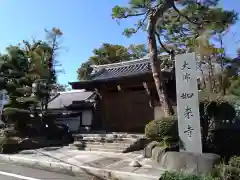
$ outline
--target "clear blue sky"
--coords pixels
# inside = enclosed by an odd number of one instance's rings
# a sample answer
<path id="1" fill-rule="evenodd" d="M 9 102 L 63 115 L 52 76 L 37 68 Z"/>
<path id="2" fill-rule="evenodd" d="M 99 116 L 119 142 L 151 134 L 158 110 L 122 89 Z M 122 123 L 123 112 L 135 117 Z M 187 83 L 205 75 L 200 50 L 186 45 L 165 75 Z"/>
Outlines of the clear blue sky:
<path id="1" fill-rule="evenodd" d="M 118 4 L 119 5 L 125 5 L 129 0 L 44 0 L 0 0 L 0 20 L 1 24 L 0 31 L 0 52 L 4 52 L 6 46 L 11 44 L 14 45 L 23 40 L 29 40 L 33 37 L 40 39 L 44 38 L 44 28 L 50 29 L 53 27 L 58 27 L 63 31 L 64 35 L 62 42 L 63 47 L 57 59 L 62 63 L 65 73 L 58 76 L 59 83 L 66 84 L 69 82 L 77 80 L 77 69 L 83 61 L 86 61 L 92 54 L 92 50 L 100 46 L 102 42 L 113 43 L 127 45 L 135 43 L 146 43 L 146 35 L 143 33 L 139 33 L 129 39 L 121 35 L 123 29 L 132 25 L 135 21 L 131 20 L 123 21 L 120 26 L 111 18 L 111 8 Z M 234 56 L 236 49 L 240 44 L 235 44 L 240 38 L 240 32 L 236 32 L 240 30 L 240 22 L 234 26 L 225 38 L 225 45 L 229 55 Z M 240 13 L 240 2 L 229 0 L 222 0 L 221 5 L 228 9 L 233 9 Z M 234 37 L 232 32 L 236 33 Z"/>

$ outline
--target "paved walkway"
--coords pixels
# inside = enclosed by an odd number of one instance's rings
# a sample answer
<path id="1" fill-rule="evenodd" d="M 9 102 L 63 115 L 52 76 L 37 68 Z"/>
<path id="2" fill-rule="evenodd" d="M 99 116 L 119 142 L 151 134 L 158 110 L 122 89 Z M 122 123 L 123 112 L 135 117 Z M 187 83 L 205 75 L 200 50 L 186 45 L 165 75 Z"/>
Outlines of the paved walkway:
<path id="1" fill-rule="evenodd" d="M 59 172 L 64 172 L 70 174 L 76 174 L 84 172 L 105 178 L 117 178 L 122 179 L 153 180 L 157 180 L 164 171 L 157 166 L 153 161 L 144 158 L 140 155 L 135 153 L 116 153 L 85 151 L 81 151 L 67 147 L 61 148 L 49 148 L 34 150 L 23 151 L 18 154 L 14 155 L 0 155 L 0 160 L 9 161 L 26 166 L 27 166 Z M 141 165 L 141 167 L 133 167 L 129 164 L 134 161 L 138 161 Z"/>
<path id="2" fill-rule="evenodd" d="M 46 171 L 18 165 L 5 162 L 0 162 L 0 180 L 93 180 L 93 176 L 88 175 L 84 174 L 78 175 L 78 177 L 68 175 L 60 173 Z"/>

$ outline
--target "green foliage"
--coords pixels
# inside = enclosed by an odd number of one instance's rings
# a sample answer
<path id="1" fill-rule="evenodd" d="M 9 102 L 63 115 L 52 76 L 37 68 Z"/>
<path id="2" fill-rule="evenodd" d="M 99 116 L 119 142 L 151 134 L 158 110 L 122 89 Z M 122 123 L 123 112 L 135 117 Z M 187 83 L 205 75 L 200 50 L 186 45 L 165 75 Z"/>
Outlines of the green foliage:
<path id="1" fill-rule="evenodd" d="M 237 100 L 233 103 L 233 106 L 236 112 L 236 117 L 240 117 L 240 100 L 239 99 Z"/>
<path id="2" fill-rule="evenodd" d="M 225 99 L 217 99 L 219 100 L 207 101 L 209 100 L 201 101 L 200 104 L 200 116 L 205 116 L 209 118 L 213 119 L 216 121 L 221 121 L 228 120 L 230 124 L 231 123 L 233 122 L 235 117 L 236 117 L 236 111 L 233 105 L 234 102 L 223 100 Z"/>
<path id="3" fill-rule="evenodd" d="M 7 53 L 0 55 L 0 71 L 3 77 L 0 78 L 0 85 L 1 89 L 6 89 L 8 93 L 10 100 L 9 104 L 5 105 L 5 110 L 3 114 L 5 118 L 3 120 L 7 123 L 12 123 L 16 124 L 16 127 L 25 126 L 30 118 L 30 108 L 40 106 L 40 101 L 44 98 L 49 97 L 50 92 L 53 88 L 53 83 L 55 87 L 56 85 L 55 58 L 56 54 L 60 47 L 58 43 L 58 38 L 62 36 L 62 32 L 58 28 L 54 28 L 50 31 L 46 31 L 47 36 L 45 40 L 40 40 L 24 41 L 15 46 L 10 46 L 6 48 Z M 47 83 L 46 85 L 40 84 L 42 86 L 38 88 L 36 92 L 33 93 L 32 88 L 32 84 L 39 81 Z"/>
<path id="4" fill-rule="evenodd" d="M 212 170 L 211 175 L 212 177 L 217 179 L 218 180 L 239 180 L 240 174 L 240 169 L 235 167 L 234 167 L 227 165 L 221 164 L 217 166 Z"/>
<path id="5" fill-rule="evenodd" d="M 62 72 L 62 70 L 58 69 L 56 69 L 56 66 L 61 67 L 61 65 L 58 61 L 56 57 L 57 56 L 60 49 L 61 49 L 61 45 L 60 42 L 63 35 L 63 32 L 58 28 L 54 27 L 50 30 L 45 29 L 46 35 L 46 39 L 44 43 L 40 46 L 41 49 L 44 53 L 46 55 L 47 65 L 49 75 L 48 80 L 47 78 L 49 84 L 53 84 L 56 83 L 57 77 L 58 76 L 56 76 L 58 72 Z"/>
<path id="6" fill-rule="evenodd" d="M 216 178 L 214 178 L 210 176 L 196 175 L 185 174 L 180 172 L 167 172 L 169 171 L 166 172 L 161 176 L 159 180 L 219 180 Z"/>
<path id="7" fill-rule="evenodd" d="M 18 138 L 14 137 L 9 137 L 3 136 L 5 137 L 0 137 L 0 153 L 16 153 L 19 149 L 19 143 Z"/>
<path id="8" fill-rule="evenodd" d="M 230 85 L 228 89 L 229 94 L 232 94 L 236 96 L 240 96 L 240 77 L 237 76 L 237 77 L 230 79 Z"/>
<path id="9" fill-rule="evenodd" d="M 115 63 L 121 62 L 144 57 L 147 53 L 147 51 L 144 45 L 130 45 L 129 47 L 125 47 L 121 45 L 103 43 L 101 47 L 93 50 L 93 56 L 89 57 L 88 61 L 85 62 L 81 64 L 81 67 L 77 70 L 79 80 L 84 80 L 89 79 L 92 77 L 90 75 L 93 69 L 90 65 L 101 65 Z"/>
<path id="10" fill-rule="evenodd" d="M 234 128 L 234 124 L 230 127 L 226 126 L 224 129 L 224 125 L 221 129 L 217 129 L 211 130 L 209 131 L 208 148 L 209 146 L 208 152 L 210 152 L 218 154 L 222 157 L 227 159 L 232 156 L 235 155 L 240 155 L 240 147 L 239 143 L 240 139 L 240 134 L 239 129 Z"/>
<path id="11" fill-rule="evenodd" d="M 168 1 L 168 7 L 163 1 L 159 1 L 155 0 L 154 1 L 138 0 L 129 0 L 129 6 L 127 7 L 115 6 L 112 10 L 112 17 L 117 20 L 125 19 L 133 17 L 137 17 L 138 21 L 132 28 L 128 28 L 124 30 L 124 34 L 128 37 L 135 33 L 140 29 L 146 30 L 146 26 L 147 14 L 157 14 L 161 15 L 154 18 L 159 20 L 155 24 L 161 39 L 165 40 L 166 44 L 173 45 L 175 50 L 185 49 L 187 47 L 192 47 L 190 42 L 203 33 L 206 29 L 212 31 L 212 35 L 217 33 L 221 33 L 228 29 L 230 25 L 234 24 L 237 20 L 237 13 L 233 11 L 228 11 L 217 7 L 219 1 L 217 0 L 195 2 L 197 1 L 176 1 L 176 3 L 172 0 Z M 180 5 L 182 9 L 177 9 L 176 4 Z"/>
<path id="12" fill-rule="evenodd" d="M 240 153 L 238 143 L 240 135 L 239 131 L 234 127 L 236 122 L 236 111 L 234 107 L 234 103 L 231 99 L 227 100 L 222 98 L 220 99 L 216 99 L 212 101 L 207 100 L 200 102 L 200 113 L 202 132 L 202 138 L 204 150 L 206 152 L 210 152 L 218 154 L 223 157 L 227 158 L 232 155 Z M 228 146 L 225 145 L 228 144 Z"/>
<path id="13" fill-rule="evenodd" d="M 158 120 L 154 120 L 148 123 L 145 127 L 145 133 L 146 137 L 151 139 L 166 143 L 166 141 L 169 142 L 178 140 L 178 136 L 177 121 L 176 117 L 164 117 Z"/>
<path id="14" fill-rule="evenodd" d="M 229 165 L 236 168 L 240 168 L 240 157 L 238 156 L 235 156 L 231 157 L 229 161 Z"/>
<path id="15" fill-rule="evenodd" d="M 123 34 L 128 37 L 136 33 L 140 30 L 146 31 L 148 37 L 151 60 L 156 60 L 156 55 L 165 52 L 171 55 L 180 54 L 188 52 L 197 52 L 200 56 L 202 61 L 212 67 L 212 58 L 218 58 L 217 63 L 224 65 L 224 57 L 225 51 L 224 51 L 222 38 L 230 27 L 238 21 L 238 14 L 234 11 L 225 10 L 218 7 L 219 0 L 215 0 L 207 1 L 209 0 L 199 1 L 190 0 L 178 1 L 172 0 L 164 1 L 152 0 L 154 1 L 146 0 L 129 0 L 128 7 L 122 7 L 118 5 L 112 8 L 112 18 L 118 21 L 129 18 L 133 18 L 137 21 L 133 25 L 133 27 L 127 28 L 123 31 Z M 230 83 L 226 74 L 214 74 L 212 68 L 209 68 L 207 73 L 215 75 L 208 77 L 208 81 L 204 80 L 204 86 L 208 88 L 212 92 L 216 92 L 216 84 L 218 84 L 219 90 L 223 95 Z M 220 44 L 220 48 L 216 48 L 216 44 Z M 160 49 L 157 48 L 157 40 L 160 47 Z M 234 93 L 239 93 L 235 88 Z M 216 37 L 220 37 L 216 42 Z M 215 38 L 215 42 L 211 40 Z M 207 83 L 210 86 L 206 86 Z"/>
<path id="16" fill-rule="evenodd" d="M 78 79 L 81 80 L 86 80 L 91 77 L 90 76 L 90 75 L 93 69 L 91 66 L 91 62 L 89 61 L 82 63 L 81 66 L 77 71 L 78 75 Z"/>
<path id="17" fill-rule="evenodd" d="M 143 44 L 131 44 L 130 46 L 129 44 L 128 51 L 130 54 L 130 58 L 133 59 L 138 59 L 143 57 L 147 55 L 148 54 L 148 50 L 147 50 L 145 45 Z"/>
<path id="18" fill-rule="evenodd" d="M 4 115 L 7 116 L 18 116 L 19 115 L 20 116 L 24 114 L 29 114 L 29 111 L 28 110 L 24 110 L 17 108 L 12 108 L 8 107 L 10 108 L 5 108 L 4 111 Z"/>
<path id="19" fill-rule="evenodd" d="M 71 89 L 69 86 L 70 85 L 58 84 L 53 84 L 52 90 L 55 92 L 63 92 L 67 91 Z"/>

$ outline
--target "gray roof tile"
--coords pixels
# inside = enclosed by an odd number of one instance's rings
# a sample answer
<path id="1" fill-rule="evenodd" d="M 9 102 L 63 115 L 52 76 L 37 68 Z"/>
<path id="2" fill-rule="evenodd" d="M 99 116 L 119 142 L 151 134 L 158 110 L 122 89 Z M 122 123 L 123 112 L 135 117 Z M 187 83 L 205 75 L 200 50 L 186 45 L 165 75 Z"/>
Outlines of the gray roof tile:
<path id="1" fill-rule="evenodd" d="M 141 58 L 143 59 L 131 60 L 133 61 L 128 61 L 117 63 L 109 64 L 105 65 L 93 66 L 93 71 L 91 75 L 91 80 L 98 80 L 109 79 L 119 77 L 127 76 L 131 76 L 140 74 L 151 73 L 151 66 L 150 62 L 148 58 Z"/>
<path id="2" fill-rule="evenodd" d="M 81 101 L 86 100 L 92 96 L 93 94 L 93 92 L 87 91 L 71 91 L 69 92 L 64 92 L 60 93 L 57 97 L 50 102 L 49 101 L 48 108 L 51 109 L 56 109 L 63 108 L 72 104 L 74 100 L 75 101 Z"/>

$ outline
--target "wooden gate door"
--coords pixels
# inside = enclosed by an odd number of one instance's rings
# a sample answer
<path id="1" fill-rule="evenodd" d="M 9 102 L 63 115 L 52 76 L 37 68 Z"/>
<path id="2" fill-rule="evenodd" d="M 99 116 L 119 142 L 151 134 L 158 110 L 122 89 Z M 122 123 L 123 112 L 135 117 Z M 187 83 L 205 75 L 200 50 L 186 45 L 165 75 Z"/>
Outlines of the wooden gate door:
<path id="1" fill-rule="evenodd" d="M 146 91 L 131 91 L 129 92 L 123 92 L 113 93 L 109 94 L 105 101 L 105 116 L 104 125 L 109 131 L 132 132 L 144 132 L 144 128 L 146 124 L 154 118 L 154 109 L 149 106 L 149 103 L 148 98 L 145 92 Z"/>

